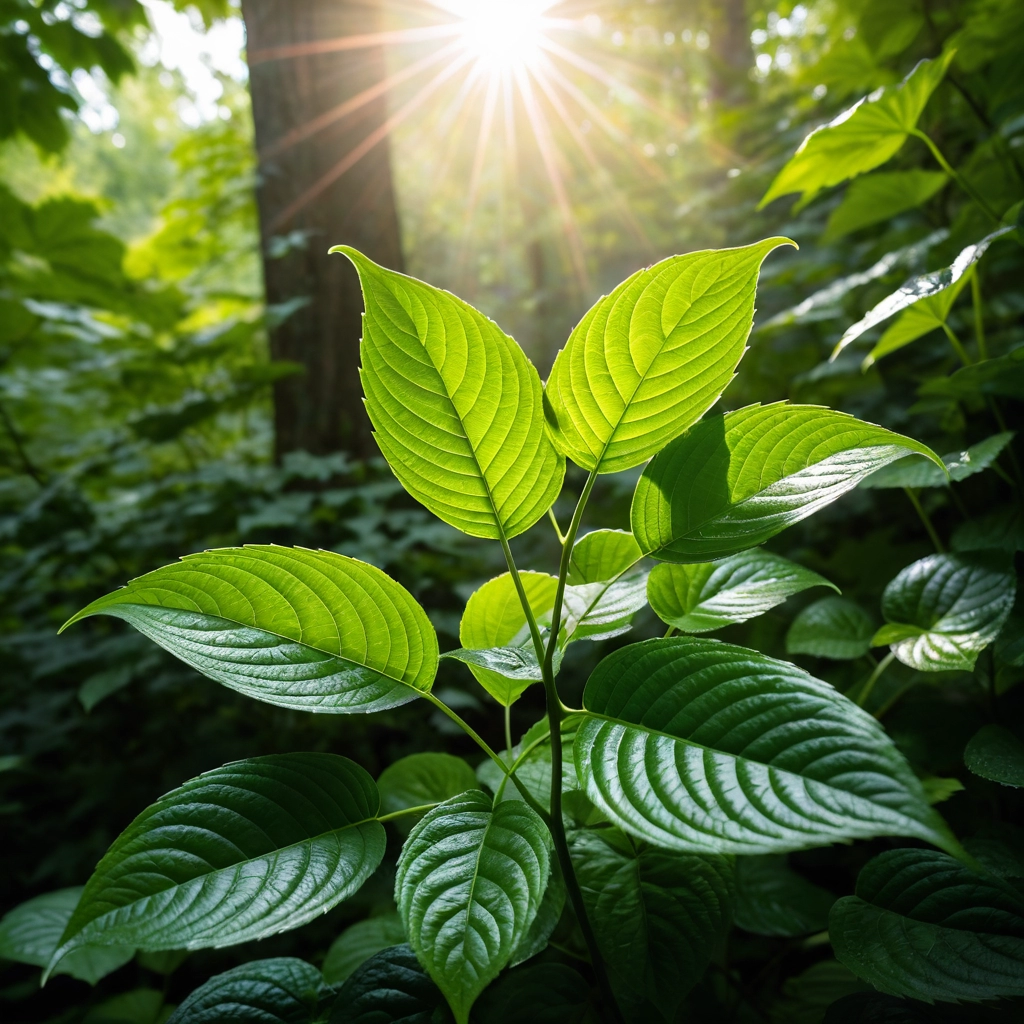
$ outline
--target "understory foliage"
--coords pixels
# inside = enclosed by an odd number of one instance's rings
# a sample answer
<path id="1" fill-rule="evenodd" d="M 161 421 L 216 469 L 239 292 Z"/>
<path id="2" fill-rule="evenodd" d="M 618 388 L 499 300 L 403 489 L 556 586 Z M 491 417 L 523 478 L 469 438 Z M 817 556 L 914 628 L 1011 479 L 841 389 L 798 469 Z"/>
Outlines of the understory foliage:
<path id="1" fill-rule="evenodd" d="M 167 212 L 160 242 L 125 252 L 83 203 L 3 198 L 4 522 L 6 815 L 19 823 L 17 872 L 0 931 L 0 956 L 26 966 L 2 995 L 65 1020 L 363 1022 L 997 1021 L 1017 1019 L 1024 1001 L 1024 616 L 1016 582 L 1024 534 L 1019 411 L 1024 397 L 1024 52 L 1024 14 L 1012 0 L 942 5 L 867 3 L 818 12 L 823 31 L 789 42 L 761 12 L 767 51 L 787 44 L 798 69 L 720 127 L 746 159 L 742 175 L 709 183 L 672 256 L 628 277 L 582 317 L 543 381 L 514 340 L 467 303 L 340 246 L 359 271 L 365 300 L 362 383 L 387 470 L 295 455 L 274 468 L 260 462 L 266 383 L 294 368 L 269 364 L 261 349 L 266 314 L 233 261 L 253 226 L 246 198 L 213 216 L 203 184 Z M 197 228 L 221 216 L 243 242 L 226 253 Z M 88 431 L 73 414 L 92 402 Z"/>

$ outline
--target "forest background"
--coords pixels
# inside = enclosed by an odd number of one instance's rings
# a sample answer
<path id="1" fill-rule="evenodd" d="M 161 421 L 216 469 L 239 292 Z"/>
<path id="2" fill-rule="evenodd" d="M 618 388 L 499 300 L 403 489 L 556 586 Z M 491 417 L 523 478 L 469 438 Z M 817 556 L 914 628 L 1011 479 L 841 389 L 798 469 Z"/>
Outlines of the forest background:
<path id="1" fill-rule="evenodd" d="M 376 563 L 406 585 L 429 610 L 444 647 L 457 647 L 460 609 L 474 588 L 501 569 L 481 547 L 435 520 L 402 492 L 369 441 L 357 393 L 358 293 L 353 272 L 326 248 L 343 241 L 475 303 L 521 342 L 543 376 L 581 313 L 625 275 L 666 255 L 787 235 L 802 248 L 776 255 L 763 270 L 751 348 L 720 407 L 788 399 L 838 408 L 953 453 L 1020 425 L 1024 307 L 1022 246 L 1012 232 L 996 242 L 930 328 L 884 358 L 864 360 L 883 325 L 829 360 L 845 330 L 913 275 L 945 267 L 1000 222 L 1015 226 L 1024 189 L 1024 7 L 1015 0 L 823 0 L 801 4 L 695 0 L 599 0 L 558 4 L 548 13 L 573 22 L 562 92 L 517 93 L 488 130 L 486 83 L 436 77 L 438 46 L 428 34 L 370 47 L 274 55 L 285 43 L 436 26 L 440 15 L 426 3 L 180 3 L 157 0 L 0 0 L 0 813 L 4 837 L 0 910 L 84 880 L 125 823 L 163 792 L 227 760 L 294 749 L 343 751 L 373 772 L 417 750 L 473 751 L 441 718 L 407 706 L 367 720 L 303 715 L 252 702 L 206 681 L 125 628 L 99 622 L 56 639 L 58 626 L 88 601 L 188 551 L 254 541 L 324 547 Z M 1023 546 L 1017 440 L 983 471 L 952 487 L 862 488 L 770 545 L 835 582 L 874 625 L 882 590 L 895 572 L 936 547 Z M 251 946 L 196 953 L 175 964 L 141 956 L 93 985 L 61 975 L 40 991 L 36 968 L 0 965 L 0 1013 L 18 1020 L 154 1020 L 212 974 L 255 957 L 297 955 L 318 964 L 348 923 L 390 911 L 392 860 L 358 895 L 309 927 Z M 1003 663 L 929 678 L 897 664 L 880 681 L 869 704 L 966 834 L 980 805 L 1012 823 L 1022 806 L 963 768 L 963 747 L 986 720 L 1020 722 L 1020 652 Z M 758 203 L 806 134 L 874 90 L 897 83 L 922 59 L 954 51 L 950 66 L 919 121 L 956 173 L 946 174 L 920 138 L 908 138 L 885 168 L 850 185 Z M 864 986 L 820 942 L 734 935 L 693 997 L 744 1019 L 820 1021 L 828 1004 Z M 788 626 L 812 597 L 803 595 L 721 636 L 785 658 Z M 797 855 L 803 874 L 836 896 L 849 892 L 864 857 L 854 848 Z M 446 663 L 437 686 L 472 724 L 490 699 L 461 665 Z M 568 657 L 563 675 L 570 693 L 611 646 L 664 632 L 646 611 L 629 634 Z M 606 522 L 626 527 L 635 473 L 604 478 L 594 499 Z M 844 690 L 863 682 L 865 662 L 797 655 L 796 660 Z M 537 687 L 512 708 L 516 736 L 543 713 Z M 555 560 L 554 537 L 538 529 L 520 543 L 536 564 Z M 392 85 L 338 117 L 335 109 L 388 75 Z M 331 180 L 329 172 L 378 130 L 381 141 Z M 124 1010 L 109 1002 L 138 991 L 159 995 Z M 957 377 L 962 344 L 975 375 Z M 517 123 L 514 140 L 496 124 Z"/>

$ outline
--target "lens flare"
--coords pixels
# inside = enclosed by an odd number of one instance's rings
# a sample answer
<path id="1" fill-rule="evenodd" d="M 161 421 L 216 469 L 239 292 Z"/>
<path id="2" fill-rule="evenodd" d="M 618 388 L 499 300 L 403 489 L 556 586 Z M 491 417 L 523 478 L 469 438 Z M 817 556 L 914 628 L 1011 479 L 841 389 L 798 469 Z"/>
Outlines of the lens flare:
<path id="1" fill-rule="evenodd" d="M 451 0 L 443 6 L 462 20 L 461 40 L 466 49 L 477 59 L 483 70 L 498 73 L 532 65 L 539 57 L 544 39 L 545 21 L 544 12 L 553 5 L 553 0 Z"/>

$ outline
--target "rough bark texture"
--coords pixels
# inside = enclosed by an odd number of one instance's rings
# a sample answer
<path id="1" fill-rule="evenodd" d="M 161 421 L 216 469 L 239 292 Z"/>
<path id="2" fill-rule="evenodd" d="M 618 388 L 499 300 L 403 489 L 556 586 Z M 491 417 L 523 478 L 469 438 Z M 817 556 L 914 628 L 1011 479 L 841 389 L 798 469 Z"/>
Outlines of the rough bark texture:
<path id="1" fill-rule="evenodd" d="M 274 396 L 277 456 L 296 449 L 321 454 L 343 449 L 360 458 L 378 454 L 363 407 L 357 370 L 362 303 L 357 276 L 344 256 L 327 256 L 329 246 L 347 242 L 389 268 L 402 270 L 400 235 L 390 168 L 390 148 L 386 137 L 348 170 L 331 178 L 343 160 L 387 120 L 386 96 L 377 97 L 341 119 L 329 119 L 329 113 L 386 76 L 384 55 L 381 47 L 287 56 L 271 51 L 379 30 L 376 3 L 361 0 L 243 0 L 242 7 L 247 31 L 252 101 L 259 161 L 258 196 L 267 302 L 285 308 L 303 298 L 307 303 L 271 330 L 271 357 L 303 364 L 306 373 L 276 382 Z M 298 129 L 317 118 L 330 122 L 304 138 L 295 138 Z"/>

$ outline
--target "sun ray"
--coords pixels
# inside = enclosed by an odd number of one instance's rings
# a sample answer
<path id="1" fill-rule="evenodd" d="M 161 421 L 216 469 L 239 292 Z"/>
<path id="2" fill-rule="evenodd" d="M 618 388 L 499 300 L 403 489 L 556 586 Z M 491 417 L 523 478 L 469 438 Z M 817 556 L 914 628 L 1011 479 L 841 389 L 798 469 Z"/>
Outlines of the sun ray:
<path id="1" fill-rule="evenodd" d="M 389 45 L 397 45 L 427 41 L 460 35 L 465 31 L 460 21 L 439 25 L 336 37 L 332 39 L 267 48 L 255 51 L 249 55 L 249 62 L 251 66 L 270 61 L 311 56 L 329 53 Z"/>
<path id="2" fill-rule="evenodd" d="M 461 279 L 464 271 L 473 219 L 479 196 L 485 160 L 495 118 L 501 82 L 499 75 L 493 73 L 489 79 L 471 175 L 462 234 L 456 266 L 456 276 Z"/>

